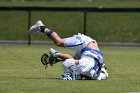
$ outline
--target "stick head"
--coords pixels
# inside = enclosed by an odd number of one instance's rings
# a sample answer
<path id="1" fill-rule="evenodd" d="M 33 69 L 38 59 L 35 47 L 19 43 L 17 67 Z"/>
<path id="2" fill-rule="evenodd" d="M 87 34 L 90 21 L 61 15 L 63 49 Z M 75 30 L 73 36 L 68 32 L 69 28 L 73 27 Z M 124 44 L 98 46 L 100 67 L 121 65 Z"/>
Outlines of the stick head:
<path id="1" fill-rule="evenodd" d="M 46 66 L 45 69 L 49 63 L 49 55 L 44 53 L 41 57 L 41 62 L 43 65 L 47 65 Z"/>
<path id="2" fill-rule="evenodd" d="M 49 55 L 44 53 L 41 57 L 41 63 L 46 66 L 45 68 L 47 68 L 48 63 L 49 64 L 51 65 L 49 66 L 54 66 L 52 65 L 60 61 L 64 61 L 62 60 L 57 58 L 53 58 L 49 56 Z"/>

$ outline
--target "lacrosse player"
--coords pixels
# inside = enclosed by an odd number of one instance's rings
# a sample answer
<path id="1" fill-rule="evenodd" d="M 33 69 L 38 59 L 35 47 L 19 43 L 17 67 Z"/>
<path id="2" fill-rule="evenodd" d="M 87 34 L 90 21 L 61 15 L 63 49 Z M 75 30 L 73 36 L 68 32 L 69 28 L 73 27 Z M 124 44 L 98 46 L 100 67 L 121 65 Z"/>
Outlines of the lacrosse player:
<path id="1" fill-rule="evenodd" d="M 29 32 L 35 32 L 39 31 L 42 32 L 48 36 L 57 46 L 74 49 L 76 50 L 76 54 L 75 54 L 74 58 L 68 54 L 66 54 L 60 53 L 53 49 L 52 48 L 49 50 L 50 54 L 50 59 L 56 58 L 60 58 L 64 60 L 63 65 L 63 73 L 62 78 L 65 80 L 69 80 L 82 79 L 82 77 L 85 77 L 85 79 L 100 80 L 102 80 L 107 79 L 108 75 L 108 74 L 104 66 L 104 57 L 102 53 L 103 52 L 100 52 L 97 42 L 91 38 L 85 35 L 78 33 L 78 34 L 71 37 L 65 38 L 61 38 L 55 31 L 51 30 L 44 25 L 41 20 L 40 20 L 36 22 L 36 24 L 31 27 L 30 26 Z"/>

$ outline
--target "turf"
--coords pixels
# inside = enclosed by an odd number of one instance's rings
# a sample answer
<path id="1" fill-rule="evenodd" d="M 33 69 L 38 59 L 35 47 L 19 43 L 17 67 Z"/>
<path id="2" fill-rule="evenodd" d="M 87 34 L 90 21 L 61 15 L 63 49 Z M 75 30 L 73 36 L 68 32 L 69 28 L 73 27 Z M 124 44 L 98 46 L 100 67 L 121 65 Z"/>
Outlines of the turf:
<path id="1" fill-rule="evenodd" d="M 5 45 L 1 45 L 0 48 L 0 92 L 3 93 L 73 93 L 92 93 L 90 92 L 97 93 L 121 93 L 136 92 L 140 92 L 140 72 L 139 74 L 140 68 L 139 58 L 140 54 L 140 48 L 114 47 L 100 47 L 103 52 L 105 55 L 106 60 L 106 64 L 108 67 L 109 77 L 107 80 L 101 81 L 86 80 L 70 81 L 65 81 L 61 79 L 62 69 L 61 63 L 56 64 L 52 67 L 48 66 L 48 68 L 44 70 L 44 66 L 40 63 L 40 57 L 44 52 L 47 53 L 49 48 L 52 47 L 56 49 L 61 52 L 66 52 L 71 54 L 72 56 L 75 52 L 68 49 L 60 48 L 53 46 L 47 46 L 49 45 L 43 46 L 39 45 L 33 46 L 25 46 L 27 45 L 21 46 L 17 46 L 13 45 L 11 46 Z"/>
<path id="2" fill-rule="evenodd" d="M 140 2 L 137 0 L 132 0 L 134 1 L 130 0 L 105 0 L 107 1 L 101 0 L 93 0 L 92 2 L 88 2 L 88 0 L 85 0 L 81 1 L 75 0 L 72 2 L 63 1 L 59 0 L 49 1 L 42 1 L 40 0 L 36 1 L 38 0 L 34 1 L 25 1 L 27 0 L 23 1 L 13 1 L 9 2 L 2 0 L 0 4 L 0 6 L 56 6 L 58 7 L 63 6 L 67 6 L 71 7 L 75 6 L 79 7 L 81 6 L 88 7 L 86 6 L 90 7 L 94 7 L 92 6 L 97 7 L 101 7 L 99 6 L 106 7 L 140 7 Z"/>
<path id="3" fill-rule="evenodd" d="M 140 41 L 139 36 L 140 38 L 139 30 L 140 32 L 140 26 L 139 28 L 140 20 L 140 13 L 98 13 L 88 12 L 87 15 L 87 35 L 101 42 L 108 42 L 135 43 L 139 43 Z M 41 11 L 32 11 L 31 14 L 31 25 L 33 25 L 38 19 L 42 20 L 45 25 L 51 29 L 52 29 L 58 33 L 62 37 L 68 37 L 78 33 L 83 33 L 83 17 L 84 17 L 82 12 L 61 12 Z M 0 11 L 0 40 L 28 40 L 28 12 L 24 11 Z M 127 7 L 131 8 L 135 7 L 139 8 L 140 6 L 140 2 L 136 0 L 135 1 L 128 0 L 130 1 L 122 0 L 124 1 L 116 0 L 95 0 L 92 2 L 83 1 L 81 2 L 77 1 L 73 2 L 67 2 L 59 1 L 45 2 L 35 1 L 29 2 L 25 1 L 21 2 L 16 0 L 16 1 L 11 2 L 7 2 L 1 1 L 0 6 L 41 6 L 46 7 L 44 6 L 59 7 L 74 7 L 72 6 L 79 7 L 100 7 L 104 8 L 109 7 L 115 7 L 122 8 Z M 34 40 L 46 40 L 46 38 L 41 36 L 43 35 L 42 34 L 34 33 L 31 39 Z"/>

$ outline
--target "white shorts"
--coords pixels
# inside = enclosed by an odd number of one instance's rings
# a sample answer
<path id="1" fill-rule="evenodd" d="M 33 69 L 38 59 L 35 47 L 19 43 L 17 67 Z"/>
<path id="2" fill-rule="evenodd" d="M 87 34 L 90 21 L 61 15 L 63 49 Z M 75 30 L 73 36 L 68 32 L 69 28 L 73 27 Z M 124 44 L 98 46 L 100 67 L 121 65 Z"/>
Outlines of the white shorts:
<path id="1" fill-rule="evenodd" d="M 95 70 L 94 68 L 95 66 L 95 62 L 94 58 L 88 57 L 84 57 L 79 60 L 79 64 L 76 66 L 79 72 L 84 75 L 87 76 L 93 77 L 96 72 L 97 72 L 98 68 L 98 66 Z"/>
<path id="2" fill-rule="evenodd" d="M 94 42 L 96 41 L 91 38 L 85 35 L 78 33 L 78 35 L 74 35 L 73 37 L 65 38 L 64 41 L 64 47 L 70 48 L 78 50 L 80 50 L 87 46 L 89 43 L 90 42 L 94 41 Z"/>
<path id="3" fill-rule="evenodd" d="M 96 41 L 89 37 L 85 35 L 78 33 L 78 35 L 74 35 L 73 37 L 65 38 L 64 41 L 64 47 L 74 49 L 76 50 L 76 53 L 74 57 L 76 59 L 80 59 L 81 55 L 81 53 L 80 53 L 82 49 L 88 45 L 90 41 L 91 42 L 97 43 L 96 42 Z"/>

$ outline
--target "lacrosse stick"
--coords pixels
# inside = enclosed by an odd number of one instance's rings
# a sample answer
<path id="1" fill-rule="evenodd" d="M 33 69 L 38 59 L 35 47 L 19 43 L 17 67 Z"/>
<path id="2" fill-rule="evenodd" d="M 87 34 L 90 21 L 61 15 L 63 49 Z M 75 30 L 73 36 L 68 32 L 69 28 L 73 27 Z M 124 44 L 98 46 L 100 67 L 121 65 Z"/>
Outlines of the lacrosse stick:
<path id="1" fill-rule="evenodd" d="M 50 56 L 49 55 L 44 53 L 41 57 L 41 63 L 46 66 L 45 69 L 47 68 L 48 64 L 50 64 L 50 66 L 54 66 L 52 65 L 60 61 L 64 61 L 63 60 L 58 58 L 54 58 Z"/>

